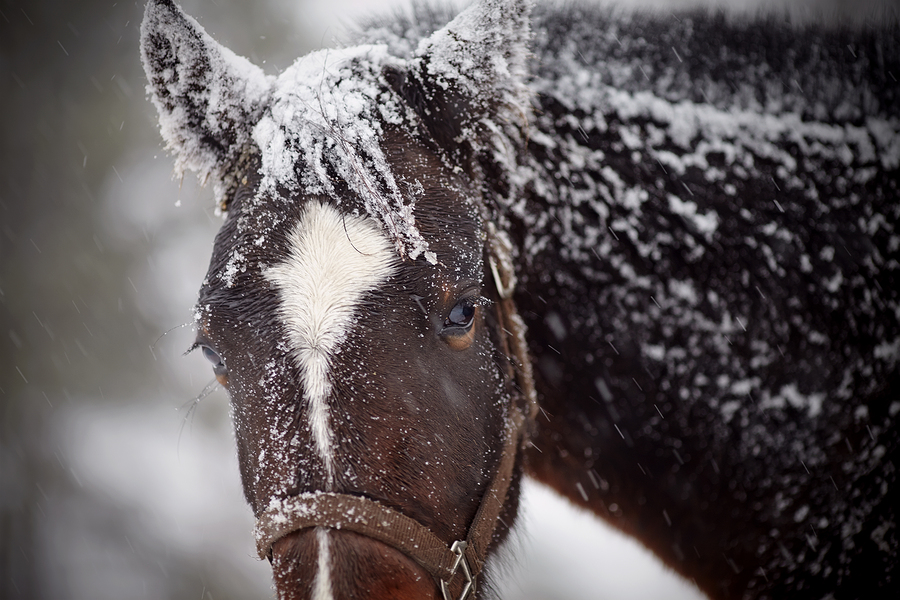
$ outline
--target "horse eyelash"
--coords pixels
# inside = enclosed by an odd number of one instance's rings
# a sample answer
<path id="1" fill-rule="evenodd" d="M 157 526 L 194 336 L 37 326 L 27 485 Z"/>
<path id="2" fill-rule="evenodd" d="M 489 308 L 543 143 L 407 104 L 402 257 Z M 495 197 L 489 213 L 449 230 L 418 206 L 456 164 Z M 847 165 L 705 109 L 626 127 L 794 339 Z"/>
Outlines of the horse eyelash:
<path id="1" fill-rule="evenodd" d="M 155 350 L 160 341 L 166 336 L 176 330 L 193 325 L 193 322 L 187 322 L 175 326 L 167 330 L 160 335 L 150 346 L 150 351 L 155 355 Z M 185 354 L 190 351 L 194 348 L 191 348 Z"/>
<path id="2" fill-rule="evenodd" d="M 490 306 L 494 304 L 494 300 L 491 299 L 483 295 L 479 294 L 472 297 L 473 304 L 477 306 L 486 307 Z"/>

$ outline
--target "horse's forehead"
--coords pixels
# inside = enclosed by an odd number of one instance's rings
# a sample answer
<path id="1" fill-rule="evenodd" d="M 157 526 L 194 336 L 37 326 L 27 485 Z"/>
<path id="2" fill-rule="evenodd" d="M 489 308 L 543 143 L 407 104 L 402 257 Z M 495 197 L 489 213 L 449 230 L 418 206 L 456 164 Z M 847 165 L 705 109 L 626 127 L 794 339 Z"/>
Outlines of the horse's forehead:
<path id="1" fill-rule="evenodd" d="M 370 292 L 382 290 L 382 301 L 412 302 L 410 294 L 445 302 L 449 297 L 478 282 L 483 274 L 480 221 L 468 211 L 452 204 L 459 200 L 453 193 L 440 190 L 445 196 L 430 197 L 419 204 L 412 218 L 421 220 L 424 238 L 440 260 L 432 262 L 421 256 L 414 260 L 400 249 L 381 221 L 346 199 L 336 201 L 324 196 L 300 196 L 286 195 L 249 198 L 235 205 L 216 241 L 209 271 L 201 289 L 198 324 L 206 323 L 217 307 L 226 307 L 228 315 L 259 316 L 287 303 L 301 308 L 306 300 L 296 301 L 295 291 L 315 293 L 319 297 L 333 294 L 332 299 L 348 298 L 347 305 L 353 305 Z M 336 278 L 347 284 L 329 287 L 321 282 Z M 367 279 L 366 274 L 380 273 L 374 280 Z M 268 294 L 274 302 L 260 302 Z"/>

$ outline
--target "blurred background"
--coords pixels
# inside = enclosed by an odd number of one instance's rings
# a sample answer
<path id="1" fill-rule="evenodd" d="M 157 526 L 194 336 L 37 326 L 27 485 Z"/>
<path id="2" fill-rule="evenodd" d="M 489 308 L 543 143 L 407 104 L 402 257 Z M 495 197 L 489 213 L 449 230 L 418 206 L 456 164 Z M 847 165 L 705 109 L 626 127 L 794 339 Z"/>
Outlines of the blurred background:
<path id="1" fill-rule="evenodd" d="M 221 218 L 214 215 L 211 189 L 200 189 L 192 174 L 177 182 L 156 128 L 156 112 L 146 97 L 137 41 L 144 2 L 100 0 L 0 0 L 0 599 L 183 599 L 272 598 L 269 566 L 256 558 L 251 533 L 253 520 L 240 489 L 227 397 L 220 389 L 204 395 L 213 374 L 199 353 L 182 356 L 194 339 L 189 317 Z M 699 598 L 697 591 L 670 573 L 639 547 L 532 483 L 525 493 L 525 527 L 513 544 L 508 576 L 498 584 L 505 598 L 527 600 L 591 598 Z M 396 0 L 258 0 L 183 0 L 182 5 L 219 41 L 274 74 L 311 49 L 333 44 L 343 23 L 408 2 Z M 805 11 L 857 11 L 861 1 L 810 0 L 799 5 Z M 663 7 L 698 3 L 694 0 L 632 0 L 624 3 Z M 700 1 L 744 10 L 776 1 L 758 0 L 734 5 L 726 0 Z"/>

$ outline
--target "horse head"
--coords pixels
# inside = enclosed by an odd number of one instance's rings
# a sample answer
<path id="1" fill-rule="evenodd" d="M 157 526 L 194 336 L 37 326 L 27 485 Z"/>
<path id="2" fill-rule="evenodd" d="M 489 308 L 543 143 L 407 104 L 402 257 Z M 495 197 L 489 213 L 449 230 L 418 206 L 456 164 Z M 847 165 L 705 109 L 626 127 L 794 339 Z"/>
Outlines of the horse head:
<path id="1" fill-rule="evenodd" d="M 192 169 L 213 183 L 219 207 L 226 212 L 195 312 L 197 346 L 211 362 L 217 379 L 230 393 L 243 491 L 256 517 L 259 554 L 271 560 L 280 598 L 435 598 L 470 594 L 487 555 L 503 540 L 517 512 L 520 453 L 535 405 L 520 321 L 508 296 L 514 283 L 508 240 L 496 222 L 495 195 L 513 193 L 515 184 L 502 167 L 522 142 L 528 97 L 524 73 L 529 32 L 527 3 L 486 1 L 475 5 L 404 55 L 379 44 L 310 53 L 275 78 L 220 45 L 169 0 L 150 1 L 142 27 L 142 55 L 165 141 L 176 157 L 176 170 Z"/>

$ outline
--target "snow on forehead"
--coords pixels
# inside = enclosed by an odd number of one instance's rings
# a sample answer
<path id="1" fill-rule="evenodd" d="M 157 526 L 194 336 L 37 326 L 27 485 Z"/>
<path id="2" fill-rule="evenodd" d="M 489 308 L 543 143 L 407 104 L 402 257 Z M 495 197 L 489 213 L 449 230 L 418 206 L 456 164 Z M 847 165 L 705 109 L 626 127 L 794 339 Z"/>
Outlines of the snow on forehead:
<path id="1" fill-rule="evenodd" d="M 402 126 L 411 122 L 411 111 L 394 93 L 383 77 L 383 68 L 389 64 L 402 68 L 402 60 L 389 56 L 386 45 L 366 45 L 340 50 L 319 50 L 299 59 L 276 80 L 273 88 L 271 105 L 254 129 L 253 136 L 262 153 L 260 194 L 276 194 L 280 188 L 293 194 L 327 196 L 337 203 L 342 202 L 332 180 L 333 174 L 345 181 L 350 191 L 361 199 L 366 212 L 381 223 L 399 253 L 413 259 L 421 255 L 434 264 L 436 257 L 416 227 L 414 212 L 414 198 L 401 191 L 382 150 L 383 124 Z"/>

